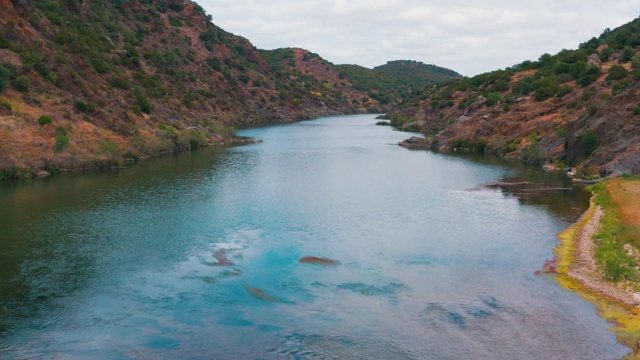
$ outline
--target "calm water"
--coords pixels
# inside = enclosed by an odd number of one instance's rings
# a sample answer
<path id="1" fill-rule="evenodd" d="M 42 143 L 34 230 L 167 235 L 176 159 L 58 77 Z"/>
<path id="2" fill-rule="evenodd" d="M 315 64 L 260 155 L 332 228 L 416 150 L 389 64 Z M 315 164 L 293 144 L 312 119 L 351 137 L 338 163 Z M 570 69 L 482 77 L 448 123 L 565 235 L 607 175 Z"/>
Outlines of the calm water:
<path id="1" fill-rule="evenodd" d="M 542 187 L 567 187 L 560 175 L 490 158 L 465 156 L 456 157 L 403 149 L 394 144 L 408 136 L 374 124 L 374 116 L 348 116 L 242 131 L 242 135 L 263 138 L 263 143 L 219 151 L 210 149 L 152 160 L 118 172 L 63 176 L 0 185 L 0 358 L 127 359 L 618 359 L 626 353 L 590 304 L 558 286 L 551 277 L 534 275 L 552 255 L 556 234 L 586 208 L 587 194 L 577 190 L 531 190 Z M 302 256 L 322 256 L 341 261 L 337 267 L 298 263 Z M 525 186 L 484 187 L 491 181 L 536 183 Z"/>

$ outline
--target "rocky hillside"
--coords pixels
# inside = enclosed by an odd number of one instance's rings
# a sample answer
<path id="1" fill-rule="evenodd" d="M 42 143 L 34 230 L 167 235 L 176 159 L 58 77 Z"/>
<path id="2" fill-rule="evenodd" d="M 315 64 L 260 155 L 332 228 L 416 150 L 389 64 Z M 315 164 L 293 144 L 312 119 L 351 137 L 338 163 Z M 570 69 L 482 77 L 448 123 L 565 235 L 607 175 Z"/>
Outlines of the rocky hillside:
<path id="1" fill-rule="evenodd" d="M 427 136 L 426 142 L 414 139 L 404 144 L 410 147 L 427 147 L 443 150 L 464 150 L 491 153 L 560 168 L 576 166 L 580 177 L 598 177 L 621 173 L 640 174 L 640 56 L 637 51 L 640 44 L 640 18 L 615 30 L 606 29 L 603 34 L 582 44 L 575 50 L 563 50 L 556 55 L 544 54 L 536 61 L 527 61 L 509 68 L 432 86 L 421 92 L 416 92 L 393 110 L 388 117 L 393 125 L 408 130 L 423 131 Z"/>
<path id="2" fill-rule="evenodd" d="M 211 17 L 197 4 L 188 0 L 117 0 L 95 1 L 67 0 L 0 0 L 0 164 L 0 179 L 28 177 L 45 170 L 51 172 L 111 166 L 158 154 L 205 145 L 227 143 L 233 138 L 233 125 L 262 122 L 291 121 L 326 115 L 385 110 L 401 96 L 397 91 L 390 94 L 380 82 L 372 81 L 367 88 L 359 86 L 338 67 L 303 49 L 257 50 L 247 39 L 228 33 L 211 22 Z"/>

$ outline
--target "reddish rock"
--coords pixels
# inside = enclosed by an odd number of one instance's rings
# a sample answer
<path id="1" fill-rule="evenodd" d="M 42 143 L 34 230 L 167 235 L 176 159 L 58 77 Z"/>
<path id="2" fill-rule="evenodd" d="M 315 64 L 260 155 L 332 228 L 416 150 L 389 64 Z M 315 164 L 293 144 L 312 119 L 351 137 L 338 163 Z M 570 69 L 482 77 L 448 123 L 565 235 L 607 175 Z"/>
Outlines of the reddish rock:
<path id="1" fill-rule="evenodd" d="M 339 264 L 339 261 L 338 261 L 331 259 L 312 256 L 305 256 L 299 260 L 300 263 L 304 263 L 321 265 L 330 266 L 334 266 Z"/>

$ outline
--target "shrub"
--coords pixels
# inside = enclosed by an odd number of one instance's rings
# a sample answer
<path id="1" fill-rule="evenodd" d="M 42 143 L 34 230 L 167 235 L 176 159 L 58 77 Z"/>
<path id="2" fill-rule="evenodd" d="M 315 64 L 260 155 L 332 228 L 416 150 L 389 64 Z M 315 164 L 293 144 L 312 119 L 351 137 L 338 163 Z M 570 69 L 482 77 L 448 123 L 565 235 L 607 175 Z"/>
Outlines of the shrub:
<path id="1" fill-rule="evenodd" d="M 22 75 L 17 77 L 16 77 L 12 83 L 13 87 L 17 90 L 23 92 L 27 92 L 29 89 L 30 82 L 27 76 Z"/>
<path id="2" fill-rule="evenodd" d="M 573 92 L 573 88 L 570 86 L 560 86 L 556 95 L 556 96 L 560 98 Z"/>
<path id="3" fill-rule="evenodd" d="M 244 74 L 240 74 L 238 77 L 238 81 L 239 79 L 242 83 L 246 84 L 250 81 L 250 77 L 248 75 Z"/>
<path id="4" fill-rule="evenodd" d="M 620 62 L 625 63 L 631 61 L 631 60 L 636 54 L 635 50 L 632 48 L 628 46 L 624 48 L 620 56 Z"/>
<path id="5" fill-rule="evenodd" d="M 614 51 L 612 48 L 608 47 L 602 50 L 599 55 L 599 59 L 604 62 L 608 61 L 611 55 L 613 55 Z"/>
<path id="6" fill-rule="evenodd" d="M 92 106 L 82 100 L 78 100 L 75 102 L 75 106 L 78 111 L 85 112 L 89 112 L 92 110 Z"/>
<path id="7" fill-rule="evenodd" d="M 596 104 L 592 104 L 588 106 L 587 109 L 588 114 L 591 116 L 595 115 L 595 114 L 597 111 L 597 106 Z"/>
<path id="8" fill-rule="evenodd" d="M 49 115 L 43 115 L 39 117 L 38 122 L 41 125 L 51 124 L 53 120 L 51 116 Z"/>
<path id="9" fill-rule="evenodd" d="M 606 80 L 609 81 L 613 81 L 620 80 L 628 76 L 628 71 L 623 67 L 619 65 L 613 65 L 609 70 L 608 76 L 607 76 Z"/>
<path id="10" fill-rule="evenodd" d="M 131 85 L 129 79 L 125 76 L 115 76 L 110 78 L 109 78 L 108 82 L 112 87 L 119 88 L 125 90 L 129 89 L 130 85 Z"/>
<path id="11" fill-rule="evenodd" d="M 219 72 L 223 69 L 222 68 L 220 61 L 216 58 L 211 57 L 213 58 L 207 58 L 207 63 L 210 67 Z"/>
<path id="12" fill-rule="evenodd" d="M 538 101 L 543 101 L 555 95 L 555 91 L 553 88 L 547 87 L 540 87 L 542 88 L 538 88 L 535 92 L 535 99 Z"/>
<path id="13" fill-rule="evenodd" d="M 139 87 L 135 87 L 134 94 L 136 98 L 137 102 L 137 104 L 142 112 L 149 114 L 150 114 L 152 110 L 152 106 Z"/>
<path id="14" fill-rule="evenodd" d="M 640 115 L 640 106 L 637 106 L 633 108 L 633 114 L 636 115 Z"/>
<path id="15" fill-rule="evenodd" d="M 558 75 L 558 76 L 557 80 L 559 84 L 561 84 L 572 81 L 574 80 L 574 76 L 570 74 L 566 73 L 565 73 Z"/>
<path id="16" fill-rule="evenodd" d="M 0 106 L 4 107 L 9 110 L 11 111 L 12 109 L 12 105 L 8 102 L 4 100 L 0 100 Z"/>
<path id="17" fill-rule="evenodd" d="M 69 145 L 70 141 L 70 139 L 67 133 L 62 127 L 58 127 L 57 131 L 56 132 L 56 143 L 54 149 L 57 153 L 63 150 Z"/>
<path id="18" fill-rule="evenodd" d="M 172 1 L 168 4 L 168 8 L 174 11 L 175 12 L 181 12 L 184 8 L 184 6 L 174 1 Z"/>
<path id="19" fill-rule="evenodd" d="M 171 26 L 178 27 L 182 27 L 183 25 L 182 21 L 181 20 L 177 18 L 172 16 L 168 16 L 169 23 Z"/>

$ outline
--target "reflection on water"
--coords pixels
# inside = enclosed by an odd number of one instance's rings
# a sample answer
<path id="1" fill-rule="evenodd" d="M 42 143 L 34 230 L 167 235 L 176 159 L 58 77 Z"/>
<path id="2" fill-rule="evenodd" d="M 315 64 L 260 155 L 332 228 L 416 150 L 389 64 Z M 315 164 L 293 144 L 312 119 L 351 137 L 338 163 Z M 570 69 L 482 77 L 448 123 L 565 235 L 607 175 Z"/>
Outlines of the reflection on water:
<path id="1" fill-rule="evenodd" d="M 263 138 L 263 143 L 222 150 L 209 149 L 151 160 L 121 171 L 64 176 L 0 185 L 0 335 L 0 358 L 121 358 L 125 359 L 218 358 L 278 359 L 282 358 L 417 359 L 617 359 L 626 353 L 591 306 L 546 277 L 534 275 L 552 255 L 556 234 L 586 208 L 589 194 L 571 187 L 562 175 L 495 158 L 468 154 L 455 156 L 411 151 L 394 145 L 408 135 L 375 125 L 374 116 L 348 116 L 242 131 L 243 135 Z"/>

